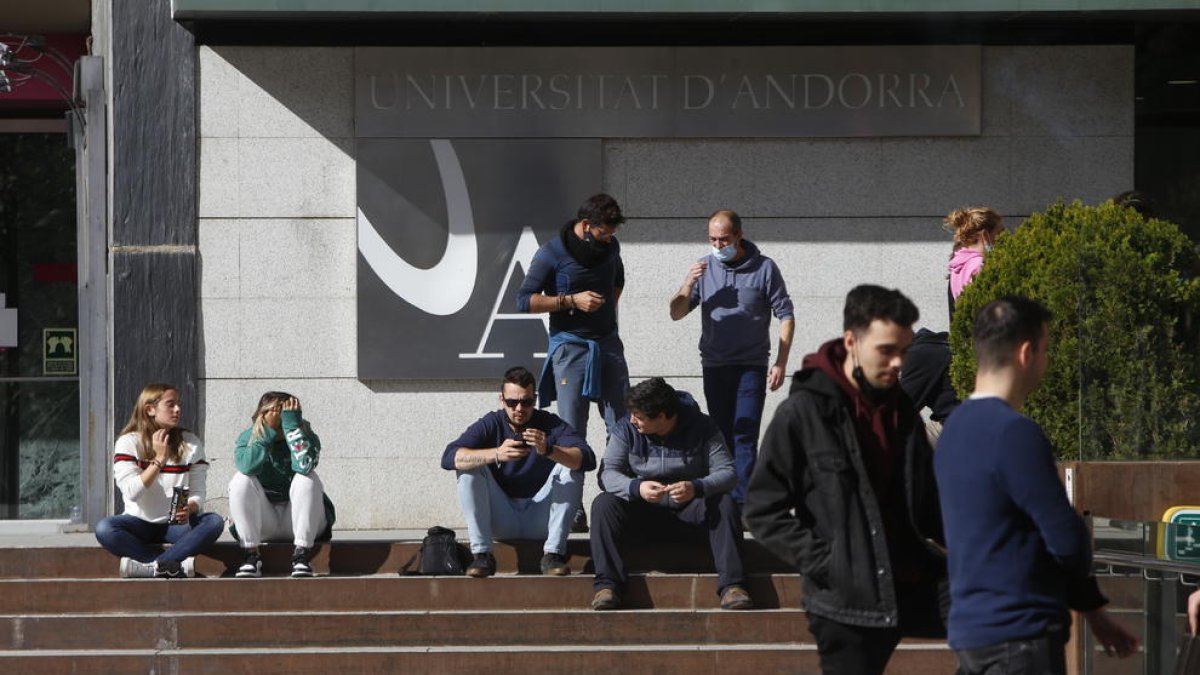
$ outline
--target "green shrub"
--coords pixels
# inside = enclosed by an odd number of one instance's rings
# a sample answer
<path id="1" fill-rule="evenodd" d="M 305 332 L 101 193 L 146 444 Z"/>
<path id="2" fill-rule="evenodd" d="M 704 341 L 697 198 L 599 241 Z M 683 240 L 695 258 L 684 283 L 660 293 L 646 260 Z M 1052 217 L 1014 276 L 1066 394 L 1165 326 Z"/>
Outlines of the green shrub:
<path id="1" fill-rule="evenodd" d="M 1023 411 L 1042 425 L 1061 459 L 1129 459 L 1200 457 L 1200 286 L 1200 259 L 1191 241 L 1171 222 L 1144 219 L 1132 210 L 1107 203 L 1095 208 L 1076 203 L 1057 203 L 999 239 L 976 280 L 960 295 L 951 329 L 952 379 L 961 396 L 973 390 L 975 367 L 970 335 L 974 315 L 984 304 L 1001 295 L 1021 294 L 1044 303 L 1054 315 L 1050 330 L 1049 368 L 1040 386 L 1026 403 Z"/>

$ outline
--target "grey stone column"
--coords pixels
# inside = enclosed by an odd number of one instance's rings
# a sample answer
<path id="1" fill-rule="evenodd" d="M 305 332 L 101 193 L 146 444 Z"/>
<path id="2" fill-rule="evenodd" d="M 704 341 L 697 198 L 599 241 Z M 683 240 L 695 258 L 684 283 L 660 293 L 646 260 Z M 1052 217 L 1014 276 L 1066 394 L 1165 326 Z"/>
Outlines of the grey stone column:
<path id="1" fill-rule="evenodd" d="M 197 227 L 196 52 L 192 34 L 171 19 L 171 0 L 124 0 L 112 3 L 112 221 L 111 225 L 114 425 L 119 429 L 127 419 L 134 399 L 147 382 L 167 382 L 178 386 L 184 403 L 183 426 L 197 429 L 198 314 L 196 297 Z"/>

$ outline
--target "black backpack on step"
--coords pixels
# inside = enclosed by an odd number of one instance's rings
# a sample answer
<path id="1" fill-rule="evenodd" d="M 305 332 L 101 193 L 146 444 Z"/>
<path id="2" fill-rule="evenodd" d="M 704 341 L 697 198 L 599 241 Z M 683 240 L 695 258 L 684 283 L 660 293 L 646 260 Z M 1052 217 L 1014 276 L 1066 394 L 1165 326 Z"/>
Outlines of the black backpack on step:
<path id="1" fill-rule="evenodd" d="M 455 531 L 439 526 L 429 528 L 418 552 L 411 557 L 400 569 L 398 574 L 403 576 L 412 574 L 431 575 L 444 575 L 448 576 L 463 575 L 465 567 L 470 556 L 469 550 L 457 542 Z M 414 563 L 417 563 L 415 572 L 412 570 Z"/>

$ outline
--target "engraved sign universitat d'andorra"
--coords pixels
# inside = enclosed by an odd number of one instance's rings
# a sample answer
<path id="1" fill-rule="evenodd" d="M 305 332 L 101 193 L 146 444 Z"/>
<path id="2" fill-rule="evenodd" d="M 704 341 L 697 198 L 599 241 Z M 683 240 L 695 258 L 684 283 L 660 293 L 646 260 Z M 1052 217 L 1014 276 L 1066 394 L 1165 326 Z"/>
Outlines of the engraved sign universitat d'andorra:
<path id="1" fill-rule="evenodd" d="M 358 199 L 358 374 L 361 379 L 491 378 L 516 362 L 538 368 L 546 343 L 546 317 L 515 314 L 515 294 L 538 247 L 554 235 L 583 199 L 603 188 L 601 144 L 604 138 L 801 138 L 978 135 L 980 131 L 981 50 L 979 46 L 448 48 L 359 47 L 355 51 L 355 122 Z"/>
<path id="2" fill-rule="evenodd" d="M 897 47 L 453 48 L 361 48 L 356 51 L 357 136 L 363 137 L 807 137 L 974 135 L 979 133 L 981 51 L 978 46 L 903 46 Z"/>

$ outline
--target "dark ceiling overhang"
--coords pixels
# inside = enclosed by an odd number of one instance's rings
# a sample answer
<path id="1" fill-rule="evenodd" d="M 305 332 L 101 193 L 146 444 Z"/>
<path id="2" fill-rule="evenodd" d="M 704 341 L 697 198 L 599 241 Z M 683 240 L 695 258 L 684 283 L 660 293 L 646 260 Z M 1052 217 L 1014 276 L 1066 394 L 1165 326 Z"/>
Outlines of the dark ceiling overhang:
<path id="1" fill-rule="evenodd" d="M 611 46 L 685 44 L 911 44 L 938 43 L 1013 44 L 1132 43 L 1137 22 L 1200 22 L 1200 0 L 172 0 L 173 17 L 194 33 L 198 43 L 264 45 L 607 45 Z"/>
<path id="2" fill-rule="evenodd" d="M 426 18 L 460 18 L 481 17 L 534 20 L 642 19 L 655 20 L 670 18 L 733 20 L 757 18 L 798 18 L 809 17 L 842 20 L 873 20 L 897 18 L 917 18 L 929 14 L 963 18 L 972 17 L 1002 20 L 1061 17 L 1086 13 L 1122 14 L 1128 16 L 1200 10 L 1200 0 L 568 0 L 172 0 L 175 19 L 193 21 L 243 19 L 302 20 L 361 19 L 386 20 Z"/>
<path id="3" fill-rule="evenodd" d="M 91 4 L 89 0 L 0 0 L 0 33 L 12 33 L 45 35 L 58 34 L 84 35 L 90 32 L 91 22 Z"/>

